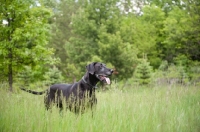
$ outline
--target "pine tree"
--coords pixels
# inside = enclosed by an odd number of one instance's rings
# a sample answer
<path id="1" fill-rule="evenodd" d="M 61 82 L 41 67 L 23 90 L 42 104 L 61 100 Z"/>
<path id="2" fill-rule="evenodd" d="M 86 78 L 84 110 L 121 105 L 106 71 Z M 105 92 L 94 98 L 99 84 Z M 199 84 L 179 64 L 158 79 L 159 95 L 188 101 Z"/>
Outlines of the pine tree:
<path id="1" fill-rule="evenodd" d="M 62 73 L 61 72 L 58 68 L 54 66 L 52 69 L 47 72 L 46 73 L 44 76 L 44 77 L 46 81 L 45 80 L 46 84 L 47 85 L 51 85 L 57 83 L 61 83 L 63 79 Z"/>
<path id="2" fill-rule="evenodd" d="M 148 61 L 146 60 L 148 59 L 142 59 L 140 64 L 138 64 L 134 73 L 135 79 L 136 77 L 137 82 L 139 82 L 139 84 L 144 85 L 149 84 L 150 82 L 151 75 L 152 73 L 152 69 Z"/>
<path id="3" fill-rule="evenodd" d="M 24 70 L 17 74 L 17 81 L 18 85 L 19 83 L 23 85 L 24 86 L 29 86 L 29 85 L 31 82 L 31 77 L 33 76 L 33 72 L 30 66 L 24 66 Z"/>

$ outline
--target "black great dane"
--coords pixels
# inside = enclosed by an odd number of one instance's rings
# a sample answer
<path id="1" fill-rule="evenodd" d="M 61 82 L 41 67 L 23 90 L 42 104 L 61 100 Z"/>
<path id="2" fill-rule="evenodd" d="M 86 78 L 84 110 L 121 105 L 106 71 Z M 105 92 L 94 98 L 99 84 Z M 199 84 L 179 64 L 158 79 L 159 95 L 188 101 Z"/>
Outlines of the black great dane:
<path id="1" fill-rule="evenodd" d="M 105 83 L 110 84 L 110 79 L 107 77 L 109 76 L 113 73 L 112 69 L 107 68 L 105 64 L 97 62 L 94 62 L 86 66 L 87 71 L 80 81 L 70 84 L 55 84 L 53 85 L 48 89 L 44 91 L 40 92 L 29 90 L 22 88 L 21 89 L 27 92 L 38 95 L 43 95 L 41 94 L 47 93 L 44 99 L 45 105 L 48 111 L 52 104 L 56 104 L 59 108 L 63 109 L 63 105 L 64 101 L 66 103 L 66 107 L 75 112 L 76 113 L 80 112 L 84 112 L 85 108 L 88 107 L 92 108 L 93 105 L 97 103 L 97 100 L 95 96 L 95 92 L 96 84 L 100 81 L 104 82 Z"/>

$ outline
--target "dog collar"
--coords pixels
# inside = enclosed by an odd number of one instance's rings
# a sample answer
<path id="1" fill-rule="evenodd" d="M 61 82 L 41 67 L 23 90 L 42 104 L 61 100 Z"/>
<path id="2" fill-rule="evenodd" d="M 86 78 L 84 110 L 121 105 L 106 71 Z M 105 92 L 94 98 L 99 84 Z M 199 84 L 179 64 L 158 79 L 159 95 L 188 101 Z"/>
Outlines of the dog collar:
<path id="1" fill-rule="evenodd" d="M 96 85 L 94 86 L 87 82 L 84 78 L 84 75 L 82 78 L 83 82 L 89 85 L 93 88 L 98 88 Z"/>

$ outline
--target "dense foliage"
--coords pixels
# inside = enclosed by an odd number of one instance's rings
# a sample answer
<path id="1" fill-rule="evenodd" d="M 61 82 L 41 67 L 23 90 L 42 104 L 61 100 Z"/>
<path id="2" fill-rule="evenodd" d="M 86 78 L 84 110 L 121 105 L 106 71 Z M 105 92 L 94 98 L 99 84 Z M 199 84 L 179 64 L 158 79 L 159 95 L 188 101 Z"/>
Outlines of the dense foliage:
<path id="1" fill-rule="evenodd" d="M 140 59 L 143 58 L 143 54 L 147 54 L 147 60 L 153 68 L 153 70 L 157 70 L 164 61 L 167 61 L 168 67 L 174 65 L 178 68 L 182 68 L 189 81 L 199 81 L 198 73 L 198 69 L 200 58 L 200 28 L 199 24 L 200 16 L 200 4 L 199 0 L 188 1 L 184 0 L 181 1 L 177 0 L 172 1 L 166 0 L 146 0 L 140 1 L 122 0 L 84 0 L 80 1 L 74 0 L 50 0 L 30 1 L 13 0 L 0 2 L 2 6 L 0 9 L 0 19 L 1 23 L 0 28 L 0 59 L 1 81 L 9 81 L 10 87 L 14 80 L 22 74 L 27 74 L 31 73 L 30 78 L 31 82 L 47 79 L 49 77 L 43 76 L 45 72 L 49 72 L 53 69 L 60 70 L 65 82 L 72 82 L 80 78 L 85 71 L 85 66 L 92 61 L 100 61 L 116 69 L 118 74 L 114 77 L 124 80 L 133 77 L 134 72 Z M 60 62 L 55 64 L 52 58 L 59 58 Z M 52 49 L 54 49 L 54 56 L 52 56 L 53 52 Z M 27 68 L 30 71 L 24 72 Z"/>
<path id="2" fill-rule="evenodd" d="M 12 90 L 12 84 L 18 73 L 27 69 L 26 66 L 30 66 L 36 71 L 37 71 L 40 75 L 45 68 L 45 64 L 53 63 L 51 56 L 53 52 L 53 49 L 48 47 L 47 46 L 49 38 L 50 25 L 48 23 L 48 19 L 51 15 L 51 11 L 42 6 L 35 5 L 34 1 L 30 0 L 25 1 L 21 0 L 14 0 L 10 1 L 0 1 L 1 6 L 0 11 L 1 12 L 0 17 L 1 21 L 0 32 L 1 39 L 0 40 L 0 61 L 1 59 L 0 68 L 1 72 L 0 76 L 1 76 L 0 80 L 8 80 L 10 86 L 10 90 Z M 30 76 L 29 74 L 25 76 Z"/>

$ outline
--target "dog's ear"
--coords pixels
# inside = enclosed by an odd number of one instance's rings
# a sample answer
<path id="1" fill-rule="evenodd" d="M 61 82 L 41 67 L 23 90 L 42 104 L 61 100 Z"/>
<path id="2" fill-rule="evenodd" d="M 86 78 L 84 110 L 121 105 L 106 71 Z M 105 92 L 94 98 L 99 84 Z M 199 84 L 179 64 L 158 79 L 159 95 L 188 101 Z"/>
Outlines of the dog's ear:
<path id="1" fill-rule="evenodd" d="M 87 65 L 86 67 L 87 71 L 91 74 L 94 74 L 95 70 L 94 65 L 95 67 L 96 62 L 94 62 L 92 63 Z"/>

